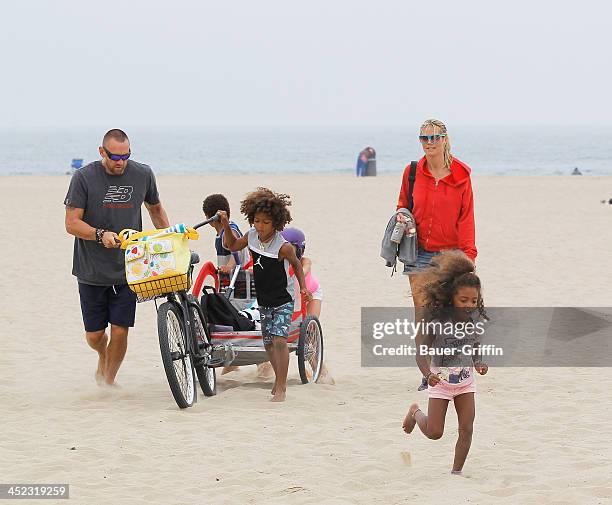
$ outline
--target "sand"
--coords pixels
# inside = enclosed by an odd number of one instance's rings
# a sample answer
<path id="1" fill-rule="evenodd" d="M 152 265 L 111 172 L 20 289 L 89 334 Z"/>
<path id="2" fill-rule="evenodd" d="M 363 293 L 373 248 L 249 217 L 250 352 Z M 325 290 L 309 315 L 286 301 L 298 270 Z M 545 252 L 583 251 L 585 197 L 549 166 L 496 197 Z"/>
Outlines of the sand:
<path id="1" fill-rule="evenodd" d="M 612 503 L 611 425 L 607 412 L 612 396 L 603 369 L 493 369 L 478 381 L 474 440 L 462 477 L 449 475 L 457 433 L 454 409 L 450 406 L 443 439 L 431 442 L 417 431 L 406 437 L 400 426 L 409 404 L 417 400 L 425 408 L 428 396 L 415 390 L 420 376 L 416 368 L 371 369 L 360 366 L 360 306 L 410 306 L 407 278 L 397 275 L 392 278 L 378 252 L 382 230 L 395 205 L 400 175 L 361 179 L 348 176 L 159 176 L 160 194 L 172 222 L 197 222 L 201 217 L 201 201 L 207 193 L 224 192 L 237 212 L 239 199 L 254 186 L 264 185 L 293 195 L 294 224 L 307 232 L 307 253 L 325 292 L 322 314 L 326 359 L 337 384 L 301 386 L 293 357 L 286 404 L 268 402 L 270 383 L 256 379 L 254 366 L 218 379 L 218 396 L 200 399 L 193 408 L 180 411 L 171 396 L 160 359 L 153 302 L 139 305 L 124 364 L 117 377 L 122 389 L 113 392 L 96 387 L 93 377 L 97 357 L 84 340 L 75 278 L 71 277 L 72 239 L 65 233 L 63 199 L 68 183 L 68 177 L 0 177 L 0 214 L 4 235 L 0 322 L 2 348 L 0 355 L 0 474 L 3 482 L 70 483 L 72 504 L 316 503 L 321 504 L 469 503 L 483 504 Z M 581 177 L 474 177 L 477 219 L 478 271 L 484 283 L 486 303 L 491 306 L 611 306 L 609 261 L 612 244 L 612 206 L 599 203 L 612 195 L 611 178 Z M 194 247 L 204 259 L 213 259 L 213 230 L 208 228 Z"/>

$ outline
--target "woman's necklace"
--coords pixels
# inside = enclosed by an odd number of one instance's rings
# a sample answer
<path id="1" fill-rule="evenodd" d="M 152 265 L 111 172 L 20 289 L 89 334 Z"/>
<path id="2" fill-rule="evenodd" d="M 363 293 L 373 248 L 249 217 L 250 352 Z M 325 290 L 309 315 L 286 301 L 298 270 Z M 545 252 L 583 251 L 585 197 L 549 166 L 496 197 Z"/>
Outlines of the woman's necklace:
<path id="1" fill-rule="evenodd" d="M 435 178 L 436 182 L 450 174 L 451 170 L 447 167 L 442 158 L 436 157 L 435 161 L 438 162 L 434 164 L 434 159 L 427 159 L 427 165 L 432 176 Z"/>
<path id="2" fill-rule="evenodd" d="M 447 166 L 443 166 L 435 170 L 432 166 L 430 169 L 430 172 L 433 176 L 435 178 L 436 182 L 445 177 L 451 173 L 451 170 L 446 167 Z"/>

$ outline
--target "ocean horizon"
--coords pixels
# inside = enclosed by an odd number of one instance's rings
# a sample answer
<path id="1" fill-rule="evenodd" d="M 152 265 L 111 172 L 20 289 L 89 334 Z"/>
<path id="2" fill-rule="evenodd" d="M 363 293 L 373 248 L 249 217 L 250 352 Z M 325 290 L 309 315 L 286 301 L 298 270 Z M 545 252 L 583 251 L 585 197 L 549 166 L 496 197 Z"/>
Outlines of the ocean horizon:
<path id="1" fill-rule="evenodd" d="M 422 154 L 416 127 L 388 126 L 280 127 L 276 126 L 208 127 L 133 127 L 126 130 L 131 140 L 133 159 L 151 165 L 156 174 L 281 173 L 285 174 L 330 173 L 354 174 L 357 155 L 365 146 L 373 146 L 377 152 L 377 169 L 379 174 L 400 173 L 411 160 L 420 158 Z M 594 127 L 592 132 L 585 126 L 468 126 L 457 126 L 449 130 L 453 154 L 470 166 L 474 175 L 570 175 L 576 166 L 583 175 L 612 175 L 612 127 Z M 72 158 L 83 159 L 84 165 L 99 158 L 97 149 L 104 131 L 94 127 L 28 127 L 0 128 L 0 175 L 63 175 L 70 171 Z"/>

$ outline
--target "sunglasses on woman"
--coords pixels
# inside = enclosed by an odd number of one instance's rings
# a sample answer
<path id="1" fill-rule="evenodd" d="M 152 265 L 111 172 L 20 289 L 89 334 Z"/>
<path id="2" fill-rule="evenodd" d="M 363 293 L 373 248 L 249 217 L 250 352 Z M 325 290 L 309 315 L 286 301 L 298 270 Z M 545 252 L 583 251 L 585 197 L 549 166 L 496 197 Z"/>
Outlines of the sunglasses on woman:
<path id="1" fill-rule="evenodd" d="M 114 154 L 104 147 L 103 148 L 107 155 L 109 159 L 113 161 L 117 161 L 121 160 L 125 161 L 129 159 L 131 154 L 131 150 L 126 154 Z"/>
<path id="2" fill-rule="evenodd" d="M 419 139 L 421 143 L 426 144 L 436 144 L 444 137 L 446 137 L 446 134 L 435 134 L 433 135 L 419 135 Z"/>

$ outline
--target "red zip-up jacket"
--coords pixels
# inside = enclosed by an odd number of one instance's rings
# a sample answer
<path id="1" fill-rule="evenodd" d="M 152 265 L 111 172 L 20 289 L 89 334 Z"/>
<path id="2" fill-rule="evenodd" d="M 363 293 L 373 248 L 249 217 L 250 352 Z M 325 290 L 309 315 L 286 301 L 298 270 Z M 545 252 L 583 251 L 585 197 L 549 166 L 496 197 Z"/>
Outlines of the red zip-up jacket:
<path id="1" fill-rule="evenodd" d="M 420 247 L 428 251 L 436 252 L 447 249 L 460 249 L 474 262 L 477 255 L 475 240 L 474 207 L 470 175 L 471 169 L 464 163 L 453 157 L 451 165 L 451 174 L 436 182 L 428 168 L 426 158 L 422 157 L 418 162 L 413 193 L 414 206 L 412 212 L 416 222 L 418 242 Z M 408 208 L 408 197 L 410 164 L 404 170 L 397 208 Z"/>

